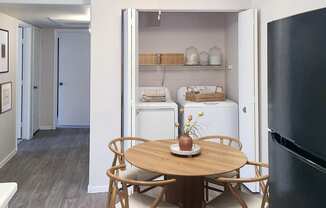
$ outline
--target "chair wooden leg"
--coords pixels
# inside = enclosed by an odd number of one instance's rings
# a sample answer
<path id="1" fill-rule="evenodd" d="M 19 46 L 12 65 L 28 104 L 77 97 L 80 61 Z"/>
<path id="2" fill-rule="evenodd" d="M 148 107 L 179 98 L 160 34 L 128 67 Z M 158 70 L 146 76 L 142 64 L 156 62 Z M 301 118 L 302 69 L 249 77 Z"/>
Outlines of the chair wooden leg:
<path id="1" fill-rule="evenodd" d="M 116 199 L 117 190 L 114 186 L 112 191 L 108 193 L 107 208 L 113 208 L 115 207 Z"/>
<path id="2" fill-rule="evenodd" d="M 114 194 L 115 190 L 113 186 L 113 182 L 110 178 L 109 189 L 107 195 L 107 203 L 106 207 L 109 208 L 113 207 L 112 206 L 112 202 L 115 192 Z"/>
<path id="3" fill-rule="evenodd" d="M 237 172 L 236 178 L 240 178 L 240 169 L 238 169 Z M 237 189 L 241 191 L 241 184 L 237 184 Z"/>
<path id="4" fill-rule="evenodd" d="M 208 185 L 209 185 L 207 180 L 204 181 L 205 185 L 204 183 L 205 193 L 205 199 L 207 203 L 209 200 L 209 190 Z"/>
<path id="5" fill-rule="evenodd" d="M 134 192 L 140 193 L 141 191 L 140 192 L 140 187 L 138 185 L 134 185 L 133 188 Z"/>
<path id="6" fill-rule="evenodd" d="M 268 190 L 269 184 L 267 183 L 264 190 L 263 191 L 263 198 L 261 206 L 261 208 L 265 208 L 266 204 L 268 201 Z"/>
<path id="7" fill-rule="evenodd" d="M 240 204 L 242 208 L 248 208 L 247 204 L 245 202 L 240 196 L 233 188 L 231 184 L 227 183 L 228 192 L 229 191 L 230 191 L 232 195 L 233 195 Z"/>
<path id="8" fill-rule="evenodd" d="M 106 204 L 106 208 L 110 208 L 111 202 L 110 203 L 111 198 L 110 200 L 111 195 L 109 191 L 107 194 L 107 198 L 106 201 L 107 199 Z"/>
<path id="9" fill-rule="evenodd" d="M 164 194 L 164 198 L 162 199 L 167 200 L 167 190 Z M 169 178 L 165 175 L 163 175 L 164 180 L 167 180 Z"/>

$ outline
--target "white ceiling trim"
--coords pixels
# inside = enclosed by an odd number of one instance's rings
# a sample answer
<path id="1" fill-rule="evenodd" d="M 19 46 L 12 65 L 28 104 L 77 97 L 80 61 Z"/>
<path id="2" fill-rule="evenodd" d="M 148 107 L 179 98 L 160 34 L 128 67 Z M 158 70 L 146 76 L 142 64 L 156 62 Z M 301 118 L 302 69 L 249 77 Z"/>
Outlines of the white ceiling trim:
<path id="1" fill-rule="evenodd" d="M 0 3 L 20 4 L 41 4 L 45 5 L 49 4 L 54 5 L 87 5 L 91 3 L 91 0 L 0 0 Z"/>
<path id="2" fill-rule="evenodd" d="M 27 4 L 4 4 L 0 3 L 0 12 L 6 14 L 22 21 L 41 28 L 49 27 L 53 28 L 58 27 L 68 27 L 72 26 L 77 27 L 88 27 L 90 20 L 90 5 L 61 5 Z M 61 20 L 57 22 L 50 20 Z M 64 21 L 64 24 L 61 22 Z"/>

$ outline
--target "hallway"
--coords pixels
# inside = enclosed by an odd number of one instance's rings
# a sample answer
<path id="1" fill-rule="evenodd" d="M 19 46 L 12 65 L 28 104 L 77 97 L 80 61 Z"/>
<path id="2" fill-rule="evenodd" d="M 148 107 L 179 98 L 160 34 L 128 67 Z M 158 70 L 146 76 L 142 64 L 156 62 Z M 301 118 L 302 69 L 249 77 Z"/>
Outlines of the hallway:
<path id="1" fill-rule="evenodd" d="M 9 208 L 55 208 L 62 207 L 66 208 L 71 207 L 85 208 L 92 207 L 96 208 L 105 206 L 105 194 L 87 194 L 88 176 L 89 154 L 89 129 L 58 129 L 54 131 L 41 131 L 30 141 L 24 141 L 19 144 L 16 156 L 0 170 L 0 182 L 16 181 L 18 184 L 18 191 L 15 197 L 10 204 Z"/>

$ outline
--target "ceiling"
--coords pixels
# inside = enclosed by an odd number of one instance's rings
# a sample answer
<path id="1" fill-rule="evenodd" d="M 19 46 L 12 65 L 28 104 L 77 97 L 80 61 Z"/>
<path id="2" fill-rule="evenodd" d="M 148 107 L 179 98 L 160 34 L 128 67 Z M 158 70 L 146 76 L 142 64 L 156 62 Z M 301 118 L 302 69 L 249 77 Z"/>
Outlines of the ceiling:
<path id="1" fill-rule="evenodd" d="M 16 18 L 30 24 L 43 28 L 88 28 L 90 21 L 90 5 L 51 5 L 29 4 L 0 4 L 0 12 L 4 13 L 8 15 Z"/>

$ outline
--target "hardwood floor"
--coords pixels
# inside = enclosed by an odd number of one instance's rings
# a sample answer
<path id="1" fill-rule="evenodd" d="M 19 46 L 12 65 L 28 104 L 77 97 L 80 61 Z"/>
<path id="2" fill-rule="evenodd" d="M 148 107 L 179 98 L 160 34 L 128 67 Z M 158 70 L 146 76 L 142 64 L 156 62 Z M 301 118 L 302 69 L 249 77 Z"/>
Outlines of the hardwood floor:
<path id="1" fill-rule="evenodd" d="M 40 131 L 35 138 L 29 141 L 23 141 L 19 144 L 17 155 L 0 170 L 0 182 L 14 181 L 18 183 L 18 191 L 8 207 L 10 208 L 90 208 L 105 207 L 105 194 L 87 194 L 88 176 L 89 152 L 89 129 L 58 129 L 54 131 Z"/>

